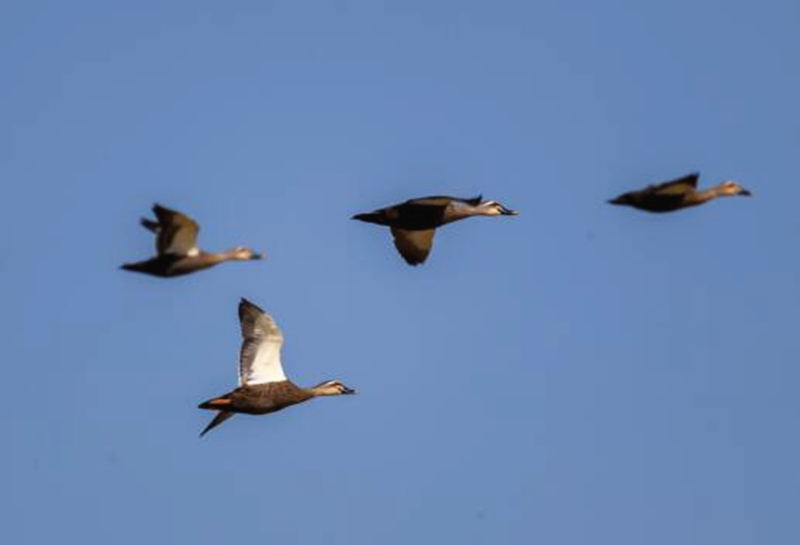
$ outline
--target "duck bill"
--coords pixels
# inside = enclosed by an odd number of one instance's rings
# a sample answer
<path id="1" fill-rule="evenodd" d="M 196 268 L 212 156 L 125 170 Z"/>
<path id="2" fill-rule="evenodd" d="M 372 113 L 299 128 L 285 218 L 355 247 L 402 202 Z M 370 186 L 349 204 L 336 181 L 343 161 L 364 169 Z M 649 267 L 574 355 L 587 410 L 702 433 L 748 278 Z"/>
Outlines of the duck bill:
<path id="1" fill-rule="evenodd" d="M 253 260 L 261 260 L 265 259 L 265 254 L 261 253 L 254 252 L 251 256 L 250 259 Z"/>
<path id="2" fill-rule="evenodd" d="M 748 190 L 744 189 L 742 189 L 739 193 L 738 195 L 741 196 L 745 196 L 749 197 L 753 196 L 752 192 Z"/>
<path id="3" fill-rule="evenodd" d="M 517 216 L 520 215 L 520 212 L 515 210 L 508 209 L 504 207 L 501 211 L 501 215 L 513 216 Z"/>
<path id="4" fill-rule="evenodd" d="M 354 395 L 358 392 L 357 391 L 351 388 L 347 387 L 345 387 L 342 392 L 342 395 Z"/>

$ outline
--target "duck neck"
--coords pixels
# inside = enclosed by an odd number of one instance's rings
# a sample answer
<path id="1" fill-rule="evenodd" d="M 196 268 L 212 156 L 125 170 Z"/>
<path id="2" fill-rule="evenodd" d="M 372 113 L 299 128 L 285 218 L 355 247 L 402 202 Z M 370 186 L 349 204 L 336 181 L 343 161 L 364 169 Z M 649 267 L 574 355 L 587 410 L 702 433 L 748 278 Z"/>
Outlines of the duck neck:
<path id="1" fill-rule="evenodd" d="M 327 383 L 323 383 L 318 385 L 303 389 L 312 397 L 316 397 L 329 396 L 340 395 L 340 391 L 334 387 L 326 384 Z"/>
<path id="2" fill-rule="evenodd" d="M 483 210 L 481 208 L 462 202 L 454 201 L 449 206 L 445 214 L 443 223 L 448 223 L 478 215 L 485 215 Z"/>
<path id="3" fill-rule="evenodd" d="M 720 190 L 720 186 L 714 186 L 704 190 L 696 191 L 692 193 L 687 196 L 687 200 L 692 204 L 699 204 L 703 203 L 720 196 L 724 195 Z"/>
<path id="4" fill-rule="evenodd" d="M 226 261 L 232 261 L 243 260 L 238 249 L 232 249 L 216 253 L 208 254 L 212 257 L 214 264 L 219 263 Z"/>
<path id="5" fill-rule="evenodd" d="M 202 263 L 207 266 L 212 266 L 220 263 L 229 259 L 228 252 L 222 252 L 218 253 L 201 251 L 195 258 Z"/>

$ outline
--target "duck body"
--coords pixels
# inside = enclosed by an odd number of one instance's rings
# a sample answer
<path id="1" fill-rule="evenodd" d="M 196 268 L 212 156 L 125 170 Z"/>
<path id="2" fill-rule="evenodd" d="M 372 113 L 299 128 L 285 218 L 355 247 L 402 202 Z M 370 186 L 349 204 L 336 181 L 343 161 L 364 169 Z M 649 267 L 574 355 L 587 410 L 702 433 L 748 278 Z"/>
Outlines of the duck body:
<path id="1" fill-rule="evenodd" d="M 481 203 L 481 197 L 470 199 L 462 199 L 444 196 L 433 196 L 409 200 L 399 204 L 379 209 L 374 212 L 354 215 L 353 219 L 406 230 L 421 230 L 434 229 L 452 222 L 469 217 L 468 210 Z"/>
<path id="2" fill-rule="evenodd" d="M 751 193 L 736 182 L 729 180 L 704 190 L 697 190 L 697 185 L 699 178 L 699 173 L 693 173 L 686 176 L 666 182 L 649 186 L 641 190 L 630 191 L 608 201 L 611 204 L 628 206 L 648 212 L 659 213 L 671 212 L 700 205 L 718 197 L 735 196 L 751 196 Z"/>
<path id="3" fill-rule="evenodd" d="M 228 412 L 261 415 L 276 412 L 285 408 L 311 399 L 315 396 L 307 390 L 299 387 L 289 380 L 262 384 L 242 386 L 222 396 L 204 402 L 199 405 L 200 409 L 224 410 Z"/>
<path id="4" fill-rule="evenodd" d="M 154 276 L 166 278 L 180 276 L 188 274 L 212 267 L 221 262 L 220 260 L 212 260 L 207 258 L 202 254 L 195 256 L 186 256 L 171 254 L 165 254 L 159 255 L 145 261 L 130 263 L 122 265 L 122 269 L 135 272 L 141 272 Z"/>
<path id="5" fill-rule="evenodd" d="M 667 195 L 654 193 L 652 194 L 644 191 L 634 191 L 623 194 L 611 201 L 609 201 L 611 204 L 626 205 L 640 210 L 657 213 L 670 212 L 702 204 L 687 197 L 688 194 L 674 195 Z"/>
<path id="6" fill-rule="evenodd" d="M 424 262 L 429 254 L 432 246 L 435 229 L 444 225 L 473 216 L 518 215 L 518 212 L 506 208 L 496 201 L 482 201 L 482 197 L 467 199 L 445 196 L 432 196 L 414 199 L 367 213 L 355 214 L 352 219 L 390 227 L 395 245 L 399 253 L 408 264 L 416 266 Z"/>
<path id="7" fill-rule="evenodd" d="M 156 235 L 156 256 L 144 261 L 123 264 L 121 269 L 166 278 L 180 276 L 207 269 L 226 261 L 237 261 L 262 259 L 261 255 L 246 247 L 238 247 L 231 250 L 217 253 L 201 251 L 197 246 L 199 226 L 194 220 L 183 214 L 157 204 L 152 207 L 158 221 L 145 218 L 141 218 L 141 225 Z"/>

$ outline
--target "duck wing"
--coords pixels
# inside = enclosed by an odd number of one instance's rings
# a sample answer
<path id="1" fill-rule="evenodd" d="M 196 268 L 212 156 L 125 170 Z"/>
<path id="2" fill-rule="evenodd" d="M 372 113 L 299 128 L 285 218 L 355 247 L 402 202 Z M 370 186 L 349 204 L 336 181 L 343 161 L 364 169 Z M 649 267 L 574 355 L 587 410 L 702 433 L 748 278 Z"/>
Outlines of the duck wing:
<path id="1" fill-rule="evenodd" d="M 159 229 L 150 229 L 157 233 L 156 248 L 159 255 L 165 254 L 184 255 L 197 255 L 199 251 L 197 245 L 199 226 L 193 219 L 181 213 L 156 204 L 152 209 L 157 218 Z"/>
<path id="2" fill-rule="evenodd" d="M 286 380 L 280 357 L 283 343 L 283 337 L 282 333 L 274 320 L 260 308 L 242 297 L 238 310 L 243 340 L 240 353 L 239 382 L 240 386 L 282 381 Z"/>
<path id="3" fill-rule="evenodd" d="M 672 196 L 681 196 L 695 191 L 698 183 L 699 173 L 693 173 L 683 177 L 655 185 L 648 186 L 644 191 L 650 194 L 667 197 Z"/>
<path id="4" fill-rule="evenodd" d="M 392 227 L 391 229 L 395 246 L 400 254 L 408 264 L 415 266 L 421 264 L 427 259 L 432 247 L 435 229 L 419 230 L 408 230 Z"/>
<path id="5" fill-rule="evenodd" d="M 432 196 L 407 200 L 399 206 L 409 205 L 432 206 L 440 206 L 445 207 L 454 201 L 466 203 L 474 206 L 480 204 L 482 201 L 482 195 L 472 198 L 461 198 L 449 196 Z"/>

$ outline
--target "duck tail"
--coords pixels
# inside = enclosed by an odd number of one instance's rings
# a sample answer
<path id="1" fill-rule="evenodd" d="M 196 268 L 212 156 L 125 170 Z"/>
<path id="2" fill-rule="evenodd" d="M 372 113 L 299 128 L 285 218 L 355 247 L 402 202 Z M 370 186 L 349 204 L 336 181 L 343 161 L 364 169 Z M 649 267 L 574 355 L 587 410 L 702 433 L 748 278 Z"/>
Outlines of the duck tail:
<path id="1" fill-rule="evenodd" d="M 202 431 L 199 436 L 202 437 L 208 432 L 212 429 L 218 426 L 231 417 L 236 413 L 232 413 L 234 412 L 219 411 L 216 415 L 210 422 Z"/>
<path id="2" fill-rule="evenodd" d="M 607 201 L 607 203 L 617 205 L 626 205 L 631 204 L 632 200 L 630 194 L 626 193 Z"/>
<path id="3" fill-rule="evenodd" d="M 371 223 L 382 225 L 386 225 L 386 219 L 385 215 L 382 210 L 373 212 L 357 214 L 351 217 L 351 219 Z"/>
<path id="4" fill-rule="evenodd" d="M 147 272 L 143 262 L 137 262 L 135 263 L 127 263 L 120 266 L 120 269 L 131 271 L 140 272 Z"/>
<path id="5" fill-rule="evenodd" d="M 217 397 L 203 402 L 198 405 L 198 408 L 202 409 L 215 410 L 223 410 L 229 407 L 232 403 L 229 395 L 225 395 L 223 396 Z"/>

